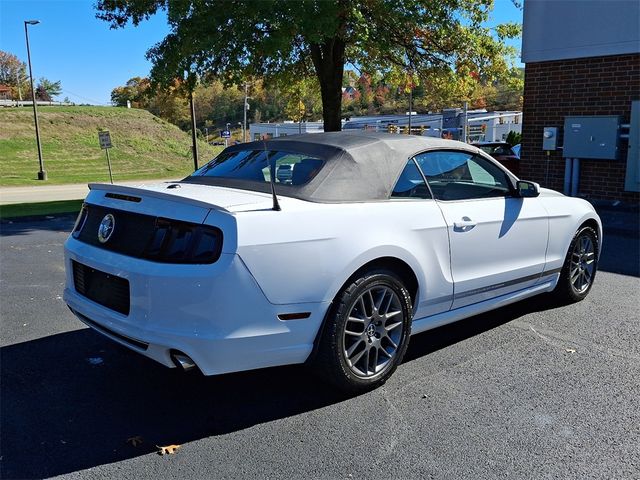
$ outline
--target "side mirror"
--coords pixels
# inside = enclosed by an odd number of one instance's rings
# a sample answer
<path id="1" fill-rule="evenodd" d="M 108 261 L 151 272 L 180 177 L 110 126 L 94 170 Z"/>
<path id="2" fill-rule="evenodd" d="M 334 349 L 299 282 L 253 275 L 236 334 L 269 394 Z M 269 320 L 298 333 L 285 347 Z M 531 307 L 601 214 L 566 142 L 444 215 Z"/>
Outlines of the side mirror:
<path id="1" fill-rule="evenodd" d="M 522 198 L 531 197 L 535 197 L 539 196 L 540 192 L 540 188 L 538 183 L 527 181 L 518 180 L 516 184 L 516 188 L 518 196 Z"/>

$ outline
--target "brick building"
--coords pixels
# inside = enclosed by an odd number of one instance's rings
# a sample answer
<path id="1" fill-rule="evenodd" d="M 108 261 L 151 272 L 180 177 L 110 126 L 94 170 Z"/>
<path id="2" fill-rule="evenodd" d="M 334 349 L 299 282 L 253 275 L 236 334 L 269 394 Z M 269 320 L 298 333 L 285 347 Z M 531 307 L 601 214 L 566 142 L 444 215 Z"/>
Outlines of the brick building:
<path id="1" fill-rule="evenodd" d="M 11 87 L 8 86 L 3 84 L 0 84 L 0 100 L 11 100 L 12 98 L 12 91 Z"/>
<path id="2" fill-rule="evenodd" d="M 524 13 L 522 59 L 526 65 L 523 114 L 523 135 L 521 155 L 521 176 L 560 191 L 566 190 L 566 175 L 572 167 L 563 156 L 564 123 L 567 116 L 621 115 L 623 125 L 633 123 L 628 138 L 621 139 L 617 160 L 579 159 L 576 190 L 578 195 L 595 200 L 619 200 L 630 203 L 638 203 L 640 186 L 640 155 L 638 149 L 638 138 L 640 127 L 640 3 L 636 0 L 524 0 Z M 542 147 L 544 127 L 558 127 L 558 149 L 547 152 Z"/>

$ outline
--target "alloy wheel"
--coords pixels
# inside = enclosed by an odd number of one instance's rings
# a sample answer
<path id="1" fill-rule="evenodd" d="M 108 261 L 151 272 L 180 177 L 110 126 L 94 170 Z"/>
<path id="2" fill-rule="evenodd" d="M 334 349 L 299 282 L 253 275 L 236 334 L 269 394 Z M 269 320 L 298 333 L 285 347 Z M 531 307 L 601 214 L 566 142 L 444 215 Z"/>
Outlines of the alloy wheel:
<path id="1" fill-rule="evenodd" d="M 360 377 L 368 378 L 378 375 L 392 365 L 402 339 L 403 331 L 403 313 L 400 299 L 394 290 L 386 286 L 377 285 L 366 289 L 355 301 L 349 313 L 343 332 L 343 353 L 347 364 L 353 373 Z"/>
<path id="2" fill-rule="evenodd" d="M 590 236 L 586 235 L 580 236 L 575 244 L 571 257 L 570 271 L 569 276 L 570 282 L 576 293 L 580 294 L 586 291 L 590 286 L 594 275 L 596 254 L 595 251 L 595 246 Z"/>

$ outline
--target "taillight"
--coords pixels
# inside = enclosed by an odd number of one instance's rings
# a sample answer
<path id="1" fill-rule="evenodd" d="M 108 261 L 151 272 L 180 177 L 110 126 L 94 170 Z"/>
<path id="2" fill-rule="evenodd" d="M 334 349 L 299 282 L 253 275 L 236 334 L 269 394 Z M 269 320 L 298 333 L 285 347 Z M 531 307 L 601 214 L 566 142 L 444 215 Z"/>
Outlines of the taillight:
<path id="1" fill-rule="evenodd" d="M 143 258 L 153 261 L 171 263 L 192 263 L 196 264 L 213 263 L 219 258 L 222 247 L 222 231 L 215 227 L 204 225 L 199 225 L 161 218 L 157 218 L 153 234 L 143 253 Z"/>
<path id="2" fill-rule="evenodd" d="M 74 225 L 72 232 L 72 237 L 77 238 L 86 222 L 88 215 L 88 211 L 87 204 L 83 203 L 80 211 Z"/>

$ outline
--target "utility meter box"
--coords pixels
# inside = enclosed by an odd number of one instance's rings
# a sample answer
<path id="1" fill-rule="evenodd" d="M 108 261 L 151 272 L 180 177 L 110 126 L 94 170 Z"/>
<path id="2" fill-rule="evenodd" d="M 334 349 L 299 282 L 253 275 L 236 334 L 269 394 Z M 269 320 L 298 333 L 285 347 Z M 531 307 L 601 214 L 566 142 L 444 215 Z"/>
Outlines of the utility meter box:
<path id="1" fill-rule="evenodd" d="M 548 151 L 554 151 L 557 149 L 558 127 L 543 127 L 543 150 Z"/>
<path id="2" fill-rule="evenodd" d="M 563 157 L 568 158 L 614 160 L 619 159 L 619 145 L 621 116 L 574 116 L 565 118 L 564 134 Z"/>

